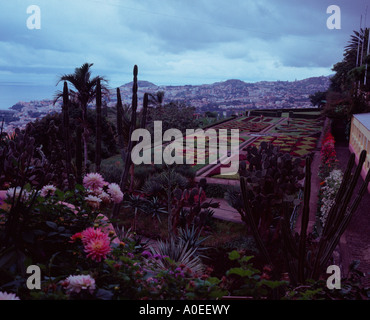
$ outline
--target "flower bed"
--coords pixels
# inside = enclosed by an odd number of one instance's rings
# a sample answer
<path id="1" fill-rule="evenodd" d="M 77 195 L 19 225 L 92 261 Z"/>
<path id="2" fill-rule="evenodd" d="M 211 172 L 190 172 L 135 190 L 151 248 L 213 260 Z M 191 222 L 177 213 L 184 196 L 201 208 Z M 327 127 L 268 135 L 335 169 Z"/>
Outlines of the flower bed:
<path id="1" fill-rule="evenodd" d="M 294 137 L 283 135 L 279 136 L 271 136 L 261 137 L 257 139 L 253 142 L 252 146 L 256 146 L 258 148 L 262 142 L 272 143 L 272 145 L 279 147 L 281 152 L 288 153 L 294 156 L 299 157 L 303 157 L 308 155 L 313 152 L 316 147 L 316 137 Z"/>
<path id="2" fill-rule="evenodd" d="M 321 152 L 320 164 L 319 171 L 319 177 L 323 180 L 329 175 L 331 171 L 335 169 L 337 167 L 338 161 L 336 157 L 335 145 L 335 141 L 333 136 L 329 130 L 324 136 L 322 143 Z"/>
<path id="3" fill-rule="evenodd" d="M 334 203 L 335 198 L 338 191 L 343 178 L 343 173 L 340 169 L 336 169 L 331 171 L 327 178 L 323 182 L 321 185 L 319 201 L 319 217 L 322 227 L 324 227 L 326 222 L 327 217 L 330 209 Z"/>

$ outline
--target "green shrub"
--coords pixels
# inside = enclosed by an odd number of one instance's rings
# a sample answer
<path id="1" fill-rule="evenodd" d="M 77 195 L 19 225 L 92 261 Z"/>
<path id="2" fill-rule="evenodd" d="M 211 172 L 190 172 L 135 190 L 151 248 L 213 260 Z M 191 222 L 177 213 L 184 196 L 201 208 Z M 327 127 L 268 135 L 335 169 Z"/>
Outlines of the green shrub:
<path id="1" fill-rule="evenodd" d="M 238 189 L 238 187 L 226 185 L 218 184 L 207 184 L 205 188 L 205 191 L 207 198 L 224 198 L 225 193 L 231 190 Z"/>
<path id="2" fill-rule="evenodd" d="M 115 183 L 119 184 L 120 182 L 122 171 L 122 166 L 119 166 L 115 164 L 104 165 L 104 163 L 101 168 L 101 175 L 103 176 L 104 180 L 110 183 Z"/>

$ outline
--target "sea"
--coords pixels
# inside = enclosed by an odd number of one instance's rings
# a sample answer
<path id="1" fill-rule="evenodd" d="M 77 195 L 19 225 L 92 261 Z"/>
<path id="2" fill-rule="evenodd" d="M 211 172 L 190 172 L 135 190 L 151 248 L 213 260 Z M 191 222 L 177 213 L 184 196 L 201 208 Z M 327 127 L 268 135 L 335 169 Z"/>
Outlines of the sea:
<path id="1" fill-rule="evenodd" d="M 48 99 L 52 100 L 55 93 L 59 88 L 55 86 L 45 85 L 39 85 L 11 83 L 0 83 L 0 110 L 8 110 L 14 105 L 21 101 L 26 102 L 37 100 L 41 100 Z"/>

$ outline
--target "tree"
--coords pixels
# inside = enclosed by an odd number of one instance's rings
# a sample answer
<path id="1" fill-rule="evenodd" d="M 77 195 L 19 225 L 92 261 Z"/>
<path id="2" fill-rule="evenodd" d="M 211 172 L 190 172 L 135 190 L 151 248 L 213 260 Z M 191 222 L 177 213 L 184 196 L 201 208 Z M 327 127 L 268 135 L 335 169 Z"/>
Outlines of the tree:
<path id="1" fill-rule="evenodd" d="M 63 132 L 63 113 L 56 113 L 54 114 L 50 114 L 39 120 L 29 123 L 30 127 L 30 131 L 29 133 L 35 140 L 35 144 L 41 147 L 42 151 L 48 161 L 55 162 L 55 165 L 61 168 L 64 175 L 65 169 L 65 162 L 63 161 L 65 152 L 65 148 Z M 117 154 L 117 146 L 115 140 L 116 128 L 103 116 L 101 125 L 102 137 L 102 143 L 101 156 L 103 160 Z M 82 139 L 78 139 L 78 132 L 73 129 L 79 128 L 80 120 L 77 107 L 72 105 L 72 107 L 69 111 L 70 121 L 69 120 L 70 138 L 70 146 L 73 166 L 75 169 L 77 176 L 79 148 L 76 144 Z M 87 114 L 87 125 L 91 133 L 91 142 L 87 144 L 88 156 L 90 160 L 93 160 L 95 156 L 95 142 L 96 115 L 95 110 L 93 110 Z"/>
<path id="2" fill-rule="evenodd" d="M 163 91 L 159 91 L 154 94 L 149 94 L 149 105 L 152 105 L 156 107 L 161 107 L 163 103 L 164 99 L 165 92 Z"/>
<path id="3" fill-rule="evenodd" d="M 354 34 L 351 36 L 350 40 L 345 48 L 342 61 L 335 64 L 332 70 L 337 73 L 331 78 L 331 83 L 330 90 L 337 91 L 344 93 L 352 91 L 354 82 L 363 82 L 364 79 L 365 65 L 364 65 L 367 61 L 367 50 L 369 33 L 369 29 L 367 28 L 365 29 L 360 29 L 360 31 L 353 31 Z"/>
<path id="4" fill-rule="evenodd" d="M 65 74 L 61 76 L 57 84 L 58 84 L 62 81 L 67 81 L 74 87 L 75 91 L 70 89 L 69 91 L 70 99 L 79 105 L 81 112 L 81 116 L 82 120 L 81 124 L 83 128 L 83 132 L 82 136 L 84 151 L 84 169 L 86 172 L 88 157 L 88 148 L 87 148 L 89 133 L 87 122 L 87 107 L 89 103 L 93 101 L 96 97 L 96 89 L 99 79 L 100 81 L 103 95 L 108 93 L 108 88 L 103 84 L 108 82 L 105 78 L 98 76 L 91 78 L 91 68 L 94 64 L 85 63 L 80 67 L 75 69 L 75 72 L 72 74 Z M 58 91 L 55 96 L 54 103 L 62 96 L 62 92 Z"/>
<path id="5" fill-rule="evenodd" d="M 311 102 L 313 106 L 318 106 L 319 108 L 323 106 L 325 104 L 326 96 L 326 92 L 317 91 L 317 92 L 309 96 Z"/>
<path id="6" fill-rule="evenodd" d="M 153 108 L 149 109 L 147 122 L 149 130 L 153 130 L 154 125 L 154 121 L 162 121 L 162 128 L 163 132 L 169 129 L 174 128 L 178 129 L 184 133 L 186 132 L 186 129 L 193 129 L 199 127 L 199 121 L 194 119 L 195 108 L 186 105 L 182 102 L 171 102 L 161 107 Z"/>
<path id="7" fill-rule="evenodd" d="M 370 90 L 370 81 L 368 81 L 370 74 L 368 65 L 370 62 L 370 57 L 367 53 L 369 33 L 369 28 L 354 31 L 345 47 L 343 55 L 343 60 L 335 64 L 332 69 L 336 74 L 330 78 L 331 83 L 326 95 L 326 103 L 324 109 L 324 113 L 331 118 L 343 118 L 347 123 L 347 127 L 353 113 L 369 112 L 370 108 L 369 95 L 367 94 Z"/>

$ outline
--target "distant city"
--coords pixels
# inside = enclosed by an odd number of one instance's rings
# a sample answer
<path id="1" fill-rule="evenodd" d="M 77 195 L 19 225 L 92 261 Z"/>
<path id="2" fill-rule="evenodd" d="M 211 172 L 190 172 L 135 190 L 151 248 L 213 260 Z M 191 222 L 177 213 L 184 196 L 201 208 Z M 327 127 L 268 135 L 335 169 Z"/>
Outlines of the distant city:
<path id="1" fill-rule="evenodd" d="M 159 91 L 164 91 L 164 104 L 174 101 L 181 101 L 196 108 L 198 114 L 208 111 L 217 112 L 221 116 L 226 116 L 243 111 L 257 109 L 280 109 L 311 108 L 312 105 L 308 96 L 318 91 L 326 91 L 330 84 L 330 77 L 326 76 L 321 77 L 315 77 L 297 81 L 265 81 L 254 83 L 247 83 L 240 80 L 229 80 L 212 84 L 198 85 L 170 86 L 158 86 L 152 83 L 145 81 L 138 81 L 138 88 L 139 110 L 141 107 L 144 93 L 155 93 Z M 19 102 L 6 110 L 0 110 L 0 120 L 4 118 L 4 131 L 10 133 L 17 127 L 21 129 L 25 127 L 27 123 L 35 121 L 42 118 L 48 114 L 61 111 L 61 100 L 54 105 L 52 100 L 42 100 L 40 101 Z M 122 98 L 124 104 L 130 104 L 132 97 L 132 83 L 128 83 L 120 87 Z M 110 91 L 109 96 L 105 97 L 105 102 L 110 108 L 116 106 L 116 89 Z"/>

